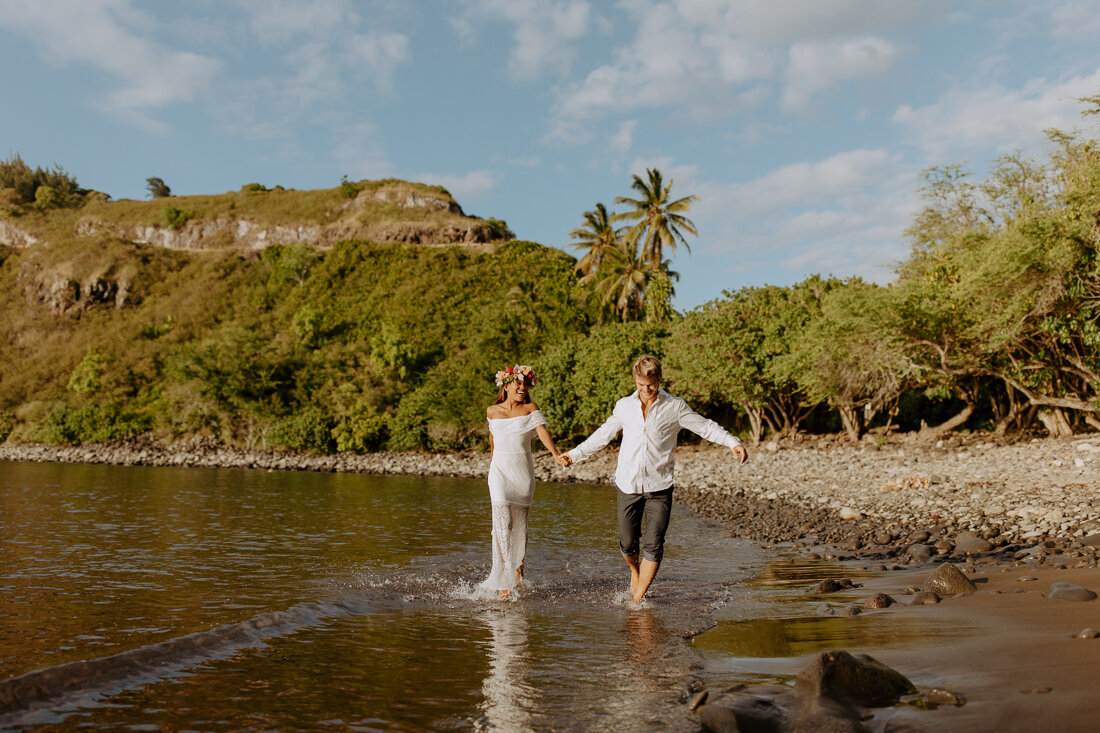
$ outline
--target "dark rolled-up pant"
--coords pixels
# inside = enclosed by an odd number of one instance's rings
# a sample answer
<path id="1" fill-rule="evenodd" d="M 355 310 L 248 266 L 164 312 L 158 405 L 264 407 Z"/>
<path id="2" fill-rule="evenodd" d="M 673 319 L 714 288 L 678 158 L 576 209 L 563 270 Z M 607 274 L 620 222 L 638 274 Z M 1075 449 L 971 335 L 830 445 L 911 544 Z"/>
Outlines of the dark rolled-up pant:
<path id="1" fill-rule="evenodd" d="M 671 512 L 673 487 L 664 490 L 639 494 L 628 494 L 618 490 L 617 500 L 619 541 L 622 554 L 627 557 L 636 556 L 639 552 L 640 543 L 642 557 L 653 562 L 660 562 L 663 556 L 664 538 Z"/>

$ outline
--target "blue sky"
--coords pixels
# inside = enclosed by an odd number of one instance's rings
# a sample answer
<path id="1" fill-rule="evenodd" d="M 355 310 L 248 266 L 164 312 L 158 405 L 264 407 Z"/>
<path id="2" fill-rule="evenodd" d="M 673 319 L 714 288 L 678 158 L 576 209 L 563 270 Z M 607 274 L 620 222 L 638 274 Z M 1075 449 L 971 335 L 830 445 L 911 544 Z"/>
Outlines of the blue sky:
<path id="1" fill-rule="evenodd" d="M 179 195 L 224 192 L 250 182 L 304 189 L 336 186 L 340 180 L 393 177 L 446 185 L 468 213 L 505 219 L 519 237 L 570 250 L 568 233 L 595 204 L 630 194 L 631 175 L 655 166 L 674 181 L 673 196 L 700 196 L 690 215 L 700 233 L 673 261 L 681 276 L 675 305 L 688 309 L 742 286 L 793 283 L 813 273 L 862 276 L 885 284 L 909 249 L 903 233 L 919 203 L 920 173 L 932 165 L 961 164 L 981 175 L 999 154 L 1044 155 L 1047 127 L 1095 133 L 1077 98 L 1100 93 L 1100 4 L 1089 0 L 896 0 L 627 0 L 601 3 L 594 0 L 182 0 L 172 3 L 119 0 L 0 0 L 0 66 L 6 69 L 0 130 L 0 154 L 19 153 L 31 165 L 60 164 L 83 184 L 120 198 L 146 198 L 145 178 L 158 175 Z"/>

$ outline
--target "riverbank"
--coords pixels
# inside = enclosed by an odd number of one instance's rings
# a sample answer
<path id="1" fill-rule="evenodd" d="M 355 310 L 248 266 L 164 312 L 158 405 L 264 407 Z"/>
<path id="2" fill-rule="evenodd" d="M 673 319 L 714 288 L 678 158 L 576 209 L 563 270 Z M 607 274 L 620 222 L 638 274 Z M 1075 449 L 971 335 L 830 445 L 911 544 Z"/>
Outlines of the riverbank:
<path id="1" fill-rule="evenodd" d="M 873 554 L 911 559 L 903 552 L 918 544 L 917 556 L 951 554 L 964 538 L 963 554 L 1056 539 L 1066 546 L 1100 529 L 1100 434 L 1072 438 L 1003 442 L 977 436 L 955 436 L 931 445 L 901 436 L 881 445 L 869 442 L 854 445 L 829 439 L 808 439 L 760 445 L 745 465 L 738 465 L 725 449 L 711 445 L 683 445 L 677 449 L 676 500 L 726 525 L 739 536 L 768 542 L 790 542 L 811 537 L 838 555 Z M 350 472 L 483 478 L 488 472 L 489 454 L 474 452 L 449 454 L 397 453 L 310 455 L 239 449 L 199 439 L 166 446 L 142 438 L 109 443 L 66 446 L 0 443 L 0 460 Z M 583 463 L 563 470 L 545 453 L 535 455 L 538 481 L 613 484 L 616 454 L 610 447 Z"/>

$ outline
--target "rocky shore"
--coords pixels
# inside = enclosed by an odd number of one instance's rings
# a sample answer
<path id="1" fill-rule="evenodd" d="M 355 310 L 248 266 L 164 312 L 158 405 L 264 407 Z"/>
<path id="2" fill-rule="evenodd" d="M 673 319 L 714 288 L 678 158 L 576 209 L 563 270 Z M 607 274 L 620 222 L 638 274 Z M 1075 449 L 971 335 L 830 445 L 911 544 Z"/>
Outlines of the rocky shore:
<path id="1" fill-rule="evenodd" d="M 765 443 L 751 451 L 750 462 L 739 466 L 726 449 L 711 445 L 683 445 L 677 450 L 676 500 L 728 526 L 734 534 L 755 540 L 816 544 L 839 556 L 878 556 L 900 562 L 923 561 L 934 555 L 969 555 L 1008 547 L 1056 541 L 1058 551 L 1082 549 L 1082 538 L 1100 531 L 1100 434 L 1066 439 L 1035 439 L 1004 442 L 976 436 L 955 436 L 933 444 L 919 443 L 914 437 L 896 436 L 881 444 L 869 441 L 856 445 L 827 438 Z M 112 443 L 62 447 L 33 444 L 0 443 L 0 460 L 406 474 L 476 478 L 487 475 L 489 454 L 477 452 L 447 454 L 397 453 L 306 455 L 235 448 L 200 439 L 166 446 L 141 437 Z M 535 455 L 538 481 L 612 484 L 617 453 L 611 447 L 585 462 L 563 470 L 545 453 Z M 1073 563 L 1095 563 L 1095 555 L 1086 549 Z"/>

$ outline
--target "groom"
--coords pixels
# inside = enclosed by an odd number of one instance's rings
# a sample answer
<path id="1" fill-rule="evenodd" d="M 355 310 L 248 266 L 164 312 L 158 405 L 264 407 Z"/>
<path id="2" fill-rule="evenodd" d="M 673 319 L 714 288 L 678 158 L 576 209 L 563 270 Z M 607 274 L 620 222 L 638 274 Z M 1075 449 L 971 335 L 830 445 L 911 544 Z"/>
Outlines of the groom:
<path id="1" fill-rule="evenodd" d="M 617 401 L 610 418 L 586 440 L 557 459 L 564 468 L 584 460 L 601 449 L 622 430 L 623 436 L 619 451 L 616 474 L 619 546 L 631 572 L 630 588 L 635 601 L 641 601 L 655 577 L 662 558 L 664 541 L 672 503 L 674 453 L 679 429 L 685 428 L 710 441 L 727 446 L 743 465 L 748 453 L 739 440 L 716 423 L 699 415 L 682 399 L 673 396 L 659 388 L 662 374 L 660 361 L 652 356 L 642 356 L 633 364 L 632 371 L 636 392 Z M 645 521 L 644 536 L 642 530 L 643 516 Z"/>

